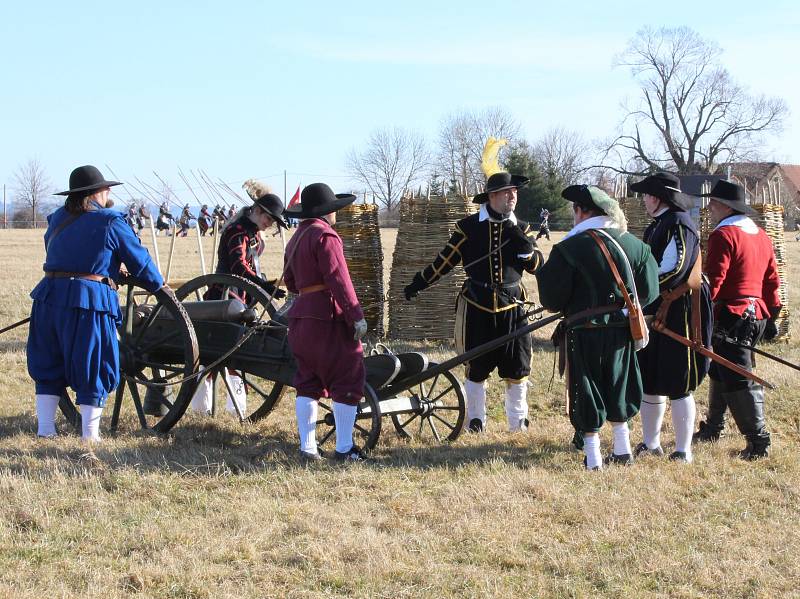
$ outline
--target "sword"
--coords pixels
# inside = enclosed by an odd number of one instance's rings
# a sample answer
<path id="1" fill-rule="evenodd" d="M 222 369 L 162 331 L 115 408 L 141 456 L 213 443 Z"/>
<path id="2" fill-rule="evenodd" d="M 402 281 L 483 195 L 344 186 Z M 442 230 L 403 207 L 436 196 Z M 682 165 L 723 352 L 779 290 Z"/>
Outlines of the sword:
<path id="1" fill-rule="evenodd" d="M 30 317 L 26 317 L 26 318 L 19 321 L 15 323 L 1 329 L 0 330 L 0 334 L 11 330 L 29 322 L 30 321 Z"/>
<path id="2" fill-rule="evenodd" d="M 794 364 L 774 355 L 750 345 L 741 343 L 734 339 L 726 336 L 714 336 L 733 346 L 750 350 L 757 354 L 799 371 L 800 371 L 800 366 Z"/>
<path id="3" fill-rule="evenodd" d="M 701 342 L 697 341 L 693 341 L 674 332 L 666 327 L 662 321 L 651 321 L 651 328 L 657 332 L 665 335 L 679 343 L 716 362 L 738 374 L 756 382 L 770 389 L 775 389 L 774 385 L 717 354 L 703 346 Z"/>

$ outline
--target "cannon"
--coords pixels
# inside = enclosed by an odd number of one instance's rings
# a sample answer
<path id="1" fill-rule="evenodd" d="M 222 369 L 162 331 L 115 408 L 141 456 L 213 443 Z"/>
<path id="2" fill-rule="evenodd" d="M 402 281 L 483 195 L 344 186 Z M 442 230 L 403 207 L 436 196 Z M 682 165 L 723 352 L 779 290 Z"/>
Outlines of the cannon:
<path id="1" fill-rule="evenodd" d="M 176 425 L 187 409 L 203 377 L 218 378 L 227 371 L 237 373 L 250 394 L 245 408 L 233 401 L 237 418 L 243 422 L 254 422 L 269 416 L 292 381 L 297 366 L 288 344 L 287 327 L 281 308 L 256 284 L 235 275 L 212 274 L 200 276 L 180 286 L 174 293 L 163 289 L 150 294 L 133 278 L 126 279 L 121 295 L 123 319 L 118 328 L 121 380 L 112 401 L 111 431 L 118 429 L 122 404 L 127 396 L 132 402 L 141 428 L 165 434 Z M 370 450 L 378 443 L 384 418 L 389 418 L 399 437 L 441 443 L 455 440 L 463 428 L 465 416 L 465 397 L 463 387 L 451 370 L 476 356 L 496 348 L 516 336 L 555 320 L 555 315 L 439 364 L 429 361 L 425 353 L 413 352 L 396 354 L 381 345 L 378 352 L 365 357 L 366 382 L 355 425 L 356 442 Z M 318 442 L 323 448 L 334 435 L 335 425 L 330 400 L 319 400 Z M 65 417 L 75 424 L 81 420 L 74 404 L 65 395 L 60 404 Z M 222 289 L 222 300 L 204 301 L 203 295 L 212 284 Z M 212 414 L 217 399 L 212 395 Z"/>

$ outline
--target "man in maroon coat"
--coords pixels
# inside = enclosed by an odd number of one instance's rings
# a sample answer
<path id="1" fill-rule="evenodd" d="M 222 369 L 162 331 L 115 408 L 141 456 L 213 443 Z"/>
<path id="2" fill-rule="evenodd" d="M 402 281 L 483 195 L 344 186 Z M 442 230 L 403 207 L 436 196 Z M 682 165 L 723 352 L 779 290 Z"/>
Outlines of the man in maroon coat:
<path id="1" fill-rule="evenodd" d="M 752 351 L 738 345 L 754 346 L 763 338 L 770 341 L 777 333 L 775 321 L 781 309 L 776 261 L 771 240 L 746 214 L 745 192 L 741 186 L 725 181 L 719 181 L 707 196 L 711 198 L 709 206 L 712 219 L 719 222 L 708 240 L 706 267 L 715 319 L 713 346 L 715 352 L 749 371 L 753 368 Z M 710 382 L 708 414 L 694 437 L 696 441 L 713 441 L 718 439 L 724 426 L 724 413 L 729 407 L 740 432 L 747 438 L 747 446 L 740 454 L 743 459 L 752 460 L 767 456 L 771 436 L 766 430 L 763 405 L 764 395 L 762 386 L 716 363 L 712 363 L 709 373 Z"/>
<path id="2" fill-rule="evenodd" d="M 331 397 L 336 429 L 336 449 L 334 459 L 361 462 L 364 458 L 352 439 L 358 404 L 363 396 L 365 374 L 361 339 L 367 331 L 366 321 L 352 284 L 343 252 L 342 240 L 332 227 L 336 221 L 335 211 L 355 201 L 355 196 L 350 194 L 336 194 L 324 183 L 313 183 L 303 190 L 299 204 L 286 209 L 285 216 L 302 219 L 296 232 L 287 244 L 285 256 L 285 282 L 290 292 L 298 295 L 289 311 L 289 343 L 298 366 L 293 383 L 297 392 L 296 406 L 301 458 L 309 460 L 320 460 L 315 434 L 319 397 Z"/>

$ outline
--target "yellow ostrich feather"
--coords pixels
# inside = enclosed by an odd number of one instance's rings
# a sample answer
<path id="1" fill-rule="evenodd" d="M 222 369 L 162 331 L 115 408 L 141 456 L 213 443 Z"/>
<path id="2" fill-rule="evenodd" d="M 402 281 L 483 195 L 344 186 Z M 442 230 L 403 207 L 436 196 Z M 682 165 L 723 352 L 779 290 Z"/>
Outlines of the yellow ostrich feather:
<path id="1" fill-rule="evenodd" d="M 255 179 L 250 178 L 243 183 L 242 188 L 246 190 L 251 199 L 254 201 L 268 193 L 272 193 L 270 186 Z"/>
<path id="2" fill-rule="evenodd" d="M 481 167 L 484 174 L 487 178 L 496 173 L 504 171 L 498 162 L 499 153 L 502 147 L 508 143 L 507 139 L 489 137 L 486 142 L 482 154 Z"/>

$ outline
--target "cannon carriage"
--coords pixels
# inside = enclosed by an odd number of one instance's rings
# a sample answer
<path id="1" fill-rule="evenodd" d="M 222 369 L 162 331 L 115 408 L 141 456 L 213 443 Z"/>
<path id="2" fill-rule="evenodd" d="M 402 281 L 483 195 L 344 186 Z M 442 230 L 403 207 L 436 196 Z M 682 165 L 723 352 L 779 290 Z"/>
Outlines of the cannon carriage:
<path id="1" fill-rule="evenodd" d="M 292 382 L 296 367 L 287 339 L 287 327 L 280 308 L 260 287 L 245 279 L 232 275 L 213 274 L 200 276 L 182 285 L 173 293 L 167 290 L 149 293 L 133 278 L 128 278 L 120 291 L 123 319 L 118 329 L 121 381 L 112 399 L 111 431 L 118 430 L 123 405 L 127 399 L 132 403 L 141 428 L 165 434 L 180 421 L 204 377 L 221 378 L 229 386 L 225 372 L 236 372 L 248 391 L 247 407 L 234 403 L 236 417 L 243 422 L 255 422 L 268 416 Z M 365 357 L 366 382 L 355 425 L 356 442 L 368 449 L 374 448 L 381 433 L 384 419 L 389 418 L 397 434 L 404 439 L 416 438 L 441 443 L 456 439 L 464 426 L 465 404 L 463 386 L 449 368 L 443 369 L 419 352 L 395 354 L 382 345 L 381 351 Z M 322 448 L 334 437 L 335 425 L 330 401 L 322 397 L 319 403 L 318 438 Z M 61 402 L 61 411 L 72 423 L 79 423 L 80 417 L 75 405 L 66 395 Z M 222 300 L 204 301 L 203 294 L 213 284 L 223 289 Z M 212 415 L 216 405 L 216 385 L 212 384 Z"/>

